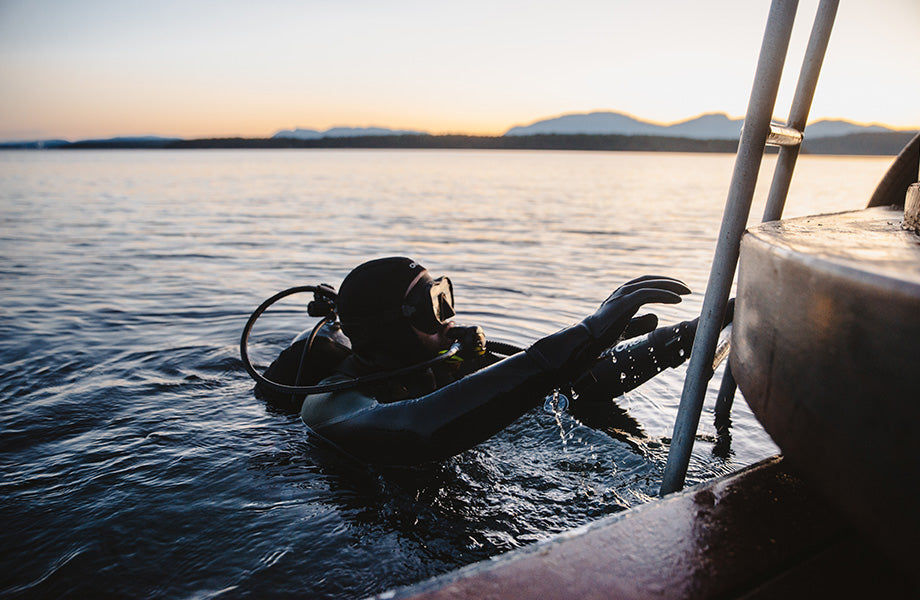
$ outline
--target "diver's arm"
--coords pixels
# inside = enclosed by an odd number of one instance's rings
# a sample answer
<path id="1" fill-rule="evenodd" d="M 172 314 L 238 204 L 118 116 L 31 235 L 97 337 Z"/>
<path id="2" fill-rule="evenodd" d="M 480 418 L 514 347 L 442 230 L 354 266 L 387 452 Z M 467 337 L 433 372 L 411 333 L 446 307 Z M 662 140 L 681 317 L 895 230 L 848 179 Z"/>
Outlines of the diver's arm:
<path id="1" fill-rule="evenodd" d="M 370 462 L 386 464 L 417 464 L 450 456 L 477 444 L 498 432 L 536 404 L 554 387 L 568 382 L 590 365 L 603 349 L 614 343 L 641 305 L 651 302 L 675 303 L 680 301 L 679 294 L 690 292 L 683 284 L 672 279 L 646 277 L 628 283 L 613 293 L 595 313 L 580 323 L 544 338 L 522 353 L 511 357 L 419 398 L 383 404 L 371 400 L 360 408 L 321 422 L 305 421 L 315 432 L 352 454 Z"/>
<path id="2" fill-rule="evenodd" d="M 573 388 L 577 395 L 579 402 L 590 401 L 605 401 L 619 396 L 641 385 L 665 369 L 679 366 L 690 356 L 698 319 L 685 321 L 672 326 L 657 328 L 647 335 L 620 343 L 608 353 L 600 358 L 573 383 Z"/>
<path id="3" fill-rule="evenodd" d="M 600 358 L 574 382 L 573 387 L 579 402 L 609 400 L 637 387 L 667 368 L 675 368 L 684 363 L 690 356 L 699 320 L 699 317 L 670 326 L 654 329 L 646 335 L 622 342 Z M 733 320 L 734 302 L 733 298 L 728 301 L 723 319 L 723 327 Z"/>
<path id="4" fill-rule="evenodd" d="M 487 439 L 505 427 L 535 405 L 552 387 L 552 381 L 538 364 L 524 352 L 508 358 L 421 397 L 389 403 L 378 403 L 367 397 L 365 407 L 322 423 L 306 423 L 318 434 L 347 452 L 368 462 L 387 465 L 411 465 L 441 459 L 461 452 Z M 342 396 L 360 394 L 355 390 L 348 390 Z M 356 406 L 356 400 L 351 397 L 350 402 Z"/>

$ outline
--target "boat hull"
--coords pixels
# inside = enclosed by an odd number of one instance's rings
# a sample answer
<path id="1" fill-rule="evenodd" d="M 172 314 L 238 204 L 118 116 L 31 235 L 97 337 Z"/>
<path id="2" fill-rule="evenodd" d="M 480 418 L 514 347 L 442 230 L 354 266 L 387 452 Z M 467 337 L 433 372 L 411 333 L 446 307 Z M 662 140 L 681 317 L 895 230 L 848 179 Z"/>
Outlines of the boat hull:
<path id="1" fill-rule="evenodd" d="M 747 231 L 742 241 L 731 356 L 732 371 L 749 406 L 792 464 L 859 529 L 905 568 L 914 571 L 920 528 L 917 500 L 920 488 L 920 242 L 918 235 L 901 229 L 902 212 L 891 208 L 873 208 L 859 211 L 772 222 Z"/>

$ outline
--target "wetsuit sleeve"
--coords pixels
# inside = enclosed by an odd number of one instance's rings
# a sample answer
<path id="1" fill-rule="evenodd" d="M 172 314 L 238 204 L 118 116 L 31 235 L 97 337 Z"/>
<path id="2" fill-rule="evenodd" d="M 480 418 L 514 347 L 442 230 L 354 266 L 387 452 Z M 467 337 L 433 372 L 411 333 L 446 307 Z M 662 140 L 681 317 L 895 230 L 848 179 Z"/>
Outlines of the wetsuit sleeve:
<path id="1" fill-rule="evenodd" d="M 641 385 L 665 369 L 678 367 L 690 357 L 699 318 L 666 327 L 657 328 L 645 335 L 620 343 L 601 357 L 574 382 L 573 387 L 579 402 L 607 401 Z M 734 299 L 729 299 L 723 320 L 723 327 L 733 320 Z"/>
<path id="2" fill-rule="evenodd" d="M 599 359 L 574 382 L 573 388 L 577 396 L 577 402 L 594 401 L 607 401 L 635 388 L 644 383 L 665 369 L 678 367 L 690 356 L 697 323 L 697 319 L 666 327 L 658 328 L 646 335 L 619 344 Z"/>
<path id="3" fill-rule="evenodd" d="M 495 434 L 538 403 L 553 386 L 552 379 L 537 362 L 525 352 L 501 361 L 422 397 L 389 403 L 377 403 L 370 398 L 366 407 L 323 423 L 306 423 L 318 434 L 350 454 L 368 462 L 387 465 L 412 465 L 442 459 L 474 446 Z"/>

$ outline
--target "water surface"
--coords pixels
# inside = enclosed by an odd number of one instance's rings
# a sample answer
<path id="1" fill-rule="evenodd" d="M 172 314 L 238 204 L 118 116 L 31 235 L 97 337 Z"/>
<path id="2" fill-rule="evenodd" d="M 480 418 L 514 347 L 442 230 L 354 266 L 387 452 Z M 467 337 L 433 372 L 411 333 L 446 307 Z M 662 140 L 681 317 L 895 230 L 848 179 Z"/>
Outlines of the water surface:
<path id="1" fill-rule="evenodd" d="M 620 283 L 646 272 L 680 277 L 696 292 L 679 306 L 651 307 L 665 324 L 697 316 L 734 161 L 734 156 L 569 152 L 295 150 L 217 151 L 61 151 L 0 153 L 0 290 L 4 299 L 0 313 L 0 515 L 5 523 L 0 594 L 6 597 L 361 597 L 415 581 L 521 546 L 651 499 L 658 490 L 685 369 L 668 372 L 618 400 L 602 424 L 589 428 L 568 414 L 537 407 L 490 441 L 443 463 L 409 471 L 376 471 L 347 463 L 310 443 L 298 418 L 259 401 L 238 358 L 238 337 L 248 315 L 264 298 L 285 287 L 326 282 L 337 286 L 351 267 L 373 257 L 400 254 L 415 257 L 435 273 L 453 278 L 461 322 L 481 324 L 490 338 L 523 345 L 584 317 Z M 802 157 L 786 214 L 860 208 L 890 161 L 879 158 Z M 717 437 L 712 422 L 713 388 L 708 398 L 688 480 L 696 483 L 773 454 L 777 450 L 739 398 L 728 437 Z M 263 368 L 295 333 L 311 324 L 296 298 L 260 320 L 251 350 Z M 752 221 L 759 219 L 768 178 L 760 185 Z"/>

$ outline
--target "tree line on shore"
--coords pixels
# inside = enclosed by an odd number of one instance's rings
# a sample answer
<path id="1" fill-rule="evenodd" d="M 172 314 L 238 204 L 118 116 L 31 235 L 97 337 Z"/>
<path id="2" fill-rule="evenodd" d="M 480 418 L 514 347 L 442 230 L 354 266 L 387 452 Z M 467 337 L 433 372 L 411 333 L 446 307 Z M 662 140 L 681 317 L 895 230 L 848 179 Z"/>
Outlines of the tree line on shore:
<path id="1" fill-rule="evenodd" d="M 61 142 L 51 145 L 40 142 L 0 145 L 7 149 L 204 149 L 317 148 L 412 149 L 477 149 L 532 150 L 631 151 L 735 153 L 739 140 L 703 140 L 674 137 L 583 134 L 543 134 L 523 136 L 492 136 L 411 134 L 395 135 L 343 137 L 326 137 L 317 139 L 277 138 L 216 138 L 181 140 L 161 139 L 122 139 Z M 896 155 L 917 132 L 864 133 L 804 140 L 802 154 L 872 155 Z"/>

